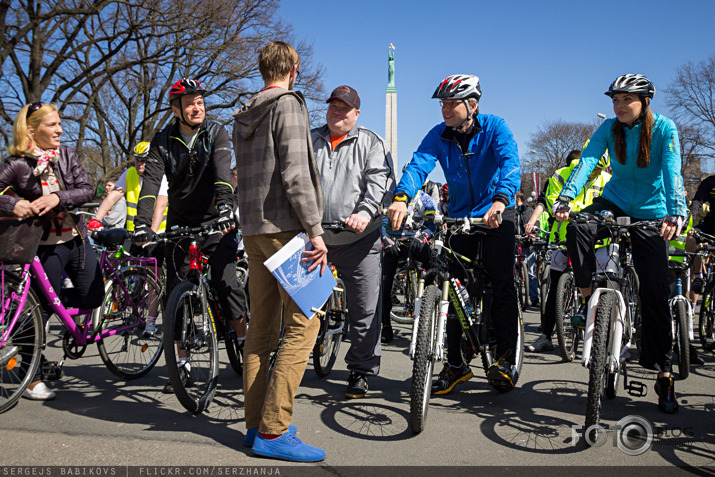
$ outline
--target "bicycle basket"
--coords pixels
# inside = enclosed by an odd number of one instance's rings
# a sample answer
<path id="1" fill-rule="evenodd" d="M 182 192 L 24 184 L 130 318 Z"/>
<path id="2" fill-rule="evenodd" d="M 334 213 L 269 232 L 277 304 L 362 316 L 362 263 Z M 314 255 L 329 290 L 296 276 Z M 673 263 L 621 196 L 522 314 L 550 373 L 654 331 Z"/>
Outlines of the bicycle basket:
<path id="1" fill-rule="evenodd" d="M 5 217 L 0 217 L 0 261 L 9 264 L 27 264 L 32 262 L 36 254 L 43 232 L 43 228 L 44 220 L 37 218 L 33 218 L 25 220 L 19 220 L 15 218 Z"/>

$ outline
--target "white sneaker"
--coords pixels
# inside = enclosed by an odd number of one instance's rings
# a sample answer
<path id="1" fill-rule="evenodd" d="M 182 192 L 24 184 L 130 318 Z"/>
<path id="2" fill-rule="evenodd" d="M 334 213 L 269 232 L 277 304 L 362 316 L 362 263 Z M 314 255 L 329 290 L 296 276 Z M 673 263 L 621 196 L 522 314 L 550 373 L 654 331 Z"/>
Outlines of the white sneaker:
<path id="1" fill-rule="evenodd" d="M 56 397 L 56 393 L 46 386 L 44 382 L 40 382 L 31 389 L 27 388 L 23 393 L 23 397 L 32 400 L 45 401 L 54 399 Z"/>
<path id="2" fill-rule="evenodd" d="M 151 337 L 155 335 L 156 331 L 156 325 L 155 323 L 156 317 L 148 317 L 146 321 L 145 328 L 143 335 L 145 337 Z"/>
<path id="3" fill-rule="evenodd" d="M 527 350 L 531 352 L 538 352 L 549 351 L 553 350 L 553 346 L 551 338 L 545 335 L 546 334 L 541 334 L 535 341 L 532 345 L 527 346 Z"/>

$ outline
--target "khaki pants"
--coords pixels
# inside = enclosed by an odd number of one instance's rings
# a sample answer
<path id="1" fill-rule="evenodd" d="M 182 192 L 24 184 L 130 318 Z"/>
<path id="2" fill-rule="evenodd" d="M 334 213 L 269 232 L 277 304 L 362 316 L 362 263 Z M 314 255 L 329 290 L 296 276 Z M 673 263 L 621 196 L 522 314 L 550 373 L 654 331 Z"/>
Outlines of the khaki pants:
<path id="1" fill-rule="evenodd" d="M 262 263 L 297 235 L 298 231 L 244 237 L 245 248 L 248 255 L 249 267 L 250 323 L 244 347 L 244 375 L 245 417 L 247 429 L 258 427 L 260 433 L 279 434 L 286 433 L 293 414 L 293 401 L 305 371 L 310 352 L 314 346 L 320 325 L 319 318 L 308 319 Z M 281 347 L 269 380 L 269 359 L 272 350 L 277 346 L 280 334 L 282 305 L 285 305 L 284 317 L 285 331 Z"/>

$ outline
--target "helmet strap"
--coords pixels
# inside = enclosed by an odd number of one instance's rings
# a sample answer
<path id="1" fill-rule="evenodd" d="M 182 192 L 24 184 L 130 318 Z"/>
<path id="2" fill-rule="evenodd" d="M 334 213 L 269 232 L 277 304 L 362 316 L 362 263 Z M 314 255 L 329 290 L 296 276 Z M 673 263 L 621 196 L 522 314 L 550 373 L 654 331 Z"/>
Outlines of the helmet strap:
<path id="1" fill-rule="evenodd" d="M 453 127 L 453 130 L 463 133 L 467 133 L 471 129 L 469 126 L 471 121 L 473 121 L 473 117 L 477 114 L 472 114 L 470 110 L 469 103 L 468 99 L 464 99 L 463 102 L 468 112 L 468 116 L 459 127 Z M 473 127 L 474 123 L 472 122 L 471 126 Z"/>

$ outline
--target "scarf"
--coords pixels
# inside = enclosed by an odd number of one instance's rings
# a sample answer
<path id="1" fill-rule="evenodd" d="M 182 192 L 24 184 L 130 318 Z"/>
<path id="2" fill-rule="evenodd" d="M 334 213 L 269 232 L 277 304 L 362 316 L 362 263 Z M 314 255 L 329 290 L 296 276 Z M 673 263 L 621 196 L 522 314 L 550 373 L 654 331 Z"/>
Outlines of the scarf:
<path id="1" fill-rule="evenodd" d="M 34 147 L 33 151 L 28 151 L 28 154 L 36 158 L 37 162 L 37 166 L 34 168 L 33 173 L 34 176 L 39 176 L 46 170 L 48 165 L 50 162 L 54 163 L 58 161 L 59 157 L 59 149 L 52 149 L 44 150 L 38 147 Z"/>

